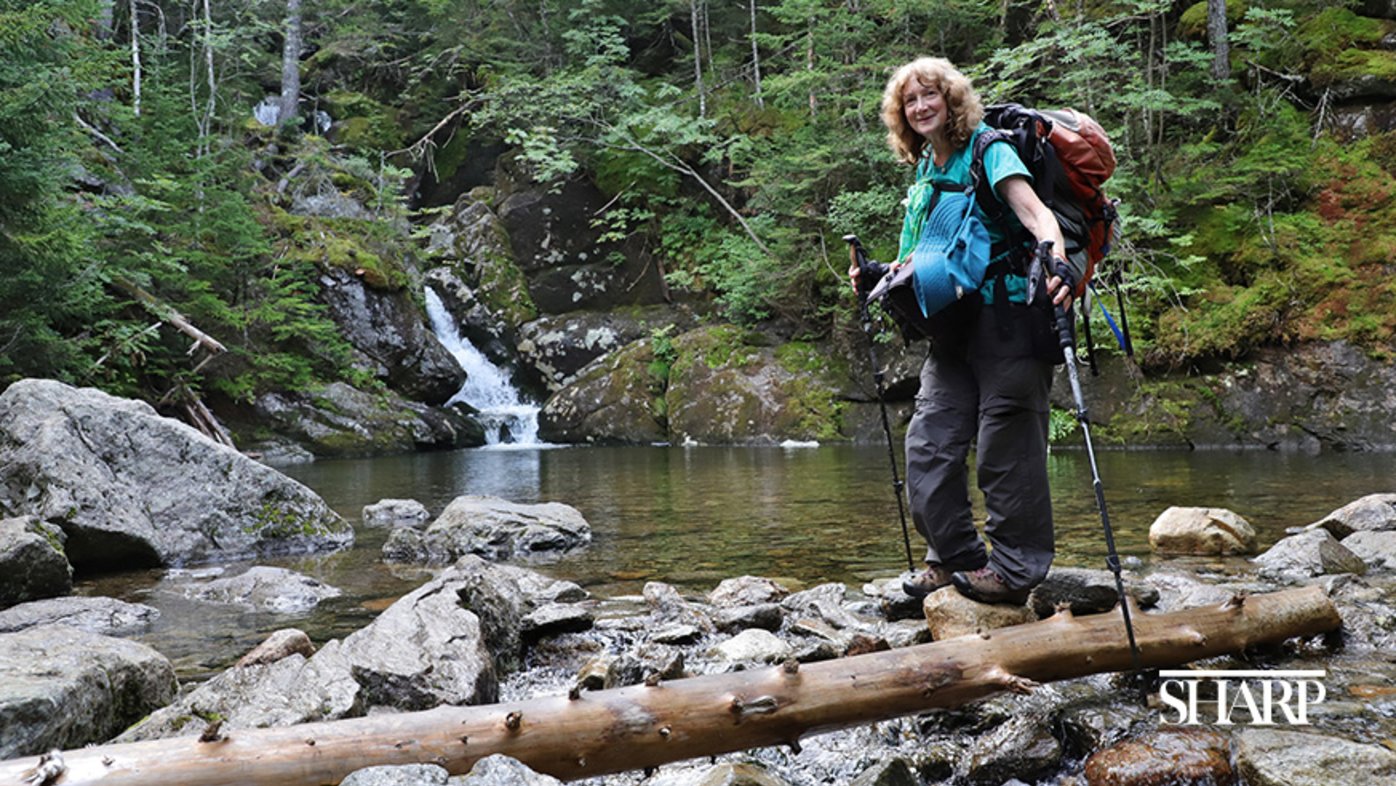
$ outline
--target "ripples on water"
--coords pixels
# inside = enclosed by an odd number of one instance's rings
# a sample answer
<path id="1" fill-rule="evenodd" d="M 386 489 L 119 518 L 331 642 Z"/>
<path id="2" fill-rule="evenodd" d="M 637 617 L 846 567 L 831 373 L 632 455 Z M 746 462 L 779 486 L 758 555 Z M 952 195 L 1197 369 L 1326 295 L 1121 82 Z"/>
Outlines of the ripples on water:
<path id="1" fill-rule="evenodd" d="M 146 640 L 173 659 L 183 676 L 199 676 L 224 667 L 276 627 L 301 626 L 318 642 L 347 635 L 431 575 L 422 569 L 383 565 L 377 557 L 387 531 L 358 527 L 363 506 L 385 498 L 414 498 L 436 515 L 459 494 L 491 494 L 522 503 L 557 501 L 579 508 L 594 529 L 590 548 L 535 568 L 577 582 L 602 597 L 637 594 L 648 580 L 665 581 L 692 593 L 705 593 L 724 578 L 746 574 L 773 577 L 796 589 L 834 580 L 857 590 L 866 580 L 895 575 L 907 565 L 884 446 L 828 446 L 815 448 L 609 447 L 453 451 L 355 460 L 323 461 L 284 470 L 317 492 L 358 530 L 355 547 L 337 554 L 268 561 L 308 574 L 345 591 L 304 618 L 243 611 L 209 612 L 207 606 L 179 600 L 154 571 L 86 579 L 78 591 L 150 603 L 164 613 Z M 1147 531 L 1154 518 L 1169 505 L 1216 506 L 1234 510 L 1255 525 L 1262 549 L 1281 538 L 1288 527 L 1304 525 L 1367 493 L 1396 491 L 1396 454 L 1333 454 L 1314 456 L 1267 452 L 1150 452 L 1100 453 L 1101 473 L 1119 551 L 1148 562 Z M 1085 452 L 1057 451 L 1049 458 L 1060 565 L 1103 567 L 1105 550 Z M 975 498 L 976 517 L 983 519 L 982 501 Z M 920 555 L 917 537 L 912 531 L 913 554 Z"/>

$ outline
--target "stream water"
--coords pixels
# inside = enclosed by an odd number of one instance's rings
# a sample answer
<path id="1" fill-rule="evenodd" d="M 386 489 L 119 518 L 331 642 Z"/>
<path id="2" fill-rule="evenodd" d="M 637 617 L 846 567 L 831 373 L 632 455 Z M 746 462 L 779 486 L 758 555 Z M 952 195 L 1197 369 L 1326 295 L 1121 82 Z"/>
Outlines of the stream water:
<path id="1" fill-rule="evenodd" d="M 583 550 L 532 568 L 577 582 L 601 597 L 637 594 L 648 580 L 666 581 L 692 593 L 704 593 L 726 577 L 751 574 L 773 577 L 796 589 L 835 580 L 856 591 L 869 579 L 897 575 L 907 564 L 884 447 L 839 445 L 814 448 L 686 447 L 492 448 L 313 463 L 284 470 L 313 489 L 358 529 L 354 547 L 339 553 L 268 561 L 303 572 L 339 588 L 345 593 L 305 615 L 278 615 L 193 604 L 171 591 L 161 570 L 85 578 L 77 589 L 82 594 L 101 594 L 157 606 L 163 615 L 142 639 L 174 660 L 182 679 L 198 679 L 223 668 L 274 629 L 293 626 L 306 630 L 317 643 L 349 634 L 430 575 L 423 570 L 382 564 L 378 554 L 388 532 L 359 526 L 363 506 L 385 498 L 415 498 L 436 515 L 458 494 L 491 494 L 519 502 L 561 501 L 580 509 L 593 528 L 593 544 Z M 1262 549 L 1283 537 L 1286 528 L 1310 523 L 1351 500 L 1396 487 L 1396 453 L 1309 455 L 1266 452 L 1102 452 L 1099 464 L 1119 551 L 1149 564 L 1147 531 L 1154 518 L 1170 505 L 1222 506 L 1238 512 L 1256 527 Z M 1057 451 L 1049 458 L 1060 565 L 1103 567 L 1105 548 L 1084 451 Z"/>

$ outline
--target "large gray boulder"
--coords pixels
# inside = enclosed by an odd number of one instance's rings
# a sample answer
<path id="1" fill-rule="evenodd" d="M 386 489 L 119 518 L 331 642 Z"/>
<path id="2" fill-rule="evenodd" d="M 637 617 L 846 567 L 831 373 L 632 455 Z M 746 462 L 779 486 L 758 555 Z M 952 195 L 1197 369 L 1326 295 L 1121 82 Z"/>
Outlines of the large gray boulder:
<path id="1" fill-rule="evenodd" d="M 484 429 L 466 411 L 455 405 L 436 407 L 414 402 L 392 393 L 370 393 L 341 382 L 335 382 L 311 393 L 270 393 L 260 396 L 253 406 L 258 418 L 251 428 L 269 427 L 317 457 L 349 457 L 411 452 L 415 450 L 475 447 L 485 444 Z"/>
<path id="2" fill-rule="evenodd" d="M 521 504 L 491 496 L 465 495 L 455 498 L 425 531 L 395 529 L 383 549 L 388 561 L 438 563 L 450 562 L 469 553 L 495 559 L 561 553 L 591 543 L 591 528 L 577 509 L 562 503 Z"/>
<path id="3" fill-rule="evenodd" d="M 1336 510 L 1309 526 L 1309 528 L 1323 528 L 1341 540 L 1356 532 L 1377 532 L 1396 531 L 1396 494 L 1389 493 L 1367 495 Z"/>
<path id="4" fill-rule="evenodd" d="M 0 760 L 41 753 L 54 748 L 65 749 L 105 741 L 131 723 L 173 699 L 178 685 L 170 662 L 154 650 L 136 642 L 97 635 L 62 625 L 49 625 L 0 635 Z"/>
<path id="5" fill-rule="evenodd" d="M 0 611 L 0 633 L 7 633 L 44 625 L 64 625 L 95 634 L 107 636 L 125 636 L 145 631 L 160 615 L 159 609 L 144 604 L 130 603 L 107 597 L 83 597 L 70 596 L 26 602 Z"/>
<path id="6" fill-rule="evenodd" d="M 424 324 L 422 312 L 406 289 L 375 288 L 343 268 L 333 268 L 321 273 L 321 296 L 329 306 L 329 315 L 340 327 L 345 337 L 358 352 L 361 363 L 392 388 L 417 401 L 435 405 L 443 404 L 459 390 L 465 379 L 465 373 L 450 353 Z"/>
<path id="7" fill-rule="evenodd" d="M 0 609 L 27 601 L 64 595 L 72 590 L 72 570 L 63 551 L 63 532 L 57 527 L 43 522 L 32 516 L 0 519 Z"/>
<path id="8" fill-rule="evenodd" d="M 282 553 L 323 551 L 346 547 L 353 541 L 353 529 L 308 488 L 177 421 L 159 416 L 148 404 L 47 380 L 21 380 L 0 394 L 0 508 L 10 515 L 32 515 L 63 529 L 68 561 L 77 568 L 122 567 L 221 560 Z"/>
<path id="9" fill-rule="evenodd" d="M 1347 573 L 1362 575 L 1368 570 L 1365 562 L 1325 530 L 1317 529 L 1290 536 L 1282 539 L 1255 560 L 1263 575 L 1293 581 L 1321 575 Z"/>

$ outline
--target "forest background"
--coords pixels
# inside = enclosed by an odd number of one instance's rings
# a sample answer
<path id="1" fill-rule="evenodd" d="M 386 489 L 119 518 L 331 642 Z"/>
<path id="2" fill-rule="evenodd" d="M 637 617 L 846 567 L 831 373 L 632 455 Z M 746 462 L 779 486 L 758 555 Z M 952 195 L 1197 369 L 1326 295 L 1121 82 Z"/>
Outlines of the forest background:
<path id="1" fill-rule="evenodd" d="M 1350 138 L 1332 125 L 1329 87 L 1349 78 L 1396 79 L 1396 57 L 1382 46 L 1394 23 L 1356 15 L 1356 3 L 1310 1 L 1018 0 L 534 0 L 0 0 L 0 386 L 22 377 L 53 378 L 154 401 L 178 387 L 244 401 L 268 390 L 304 390 L 338 379 L 369 388 L 379 383 L 351 362 L 351 349 L 317 297 L 317 270 L 349 266 L 375 286 L 402 288 L 408 262 L 426 253 L 420 229 L 448 203 L 432 193 L 481 148 L 505 149 L 512 164 L 542 184 L 585 178 L 612 199 L 597 219 L 608 237 L 641 236 L 663 265 L 671 291 L 714 304 L 720 317 L 745 326 L 774 326 L 787 338 L 818 339 L 850 328 L 855 318 L 841 235 L 857 232 L 879 259 L 893 253 L 909 171 L 891 158 L 876 111 L 889 70 L 918 55 L 948 56 L 972 75 L 987 101 L 1077 107 L 1103 122 L 1121 160 L 1108 191 L 1121 200 L 1125 236 L 1098 277 L 1124 293 L 1139 361 L 1146 370 L 1196 370 L 1243 358 L 1259 347 L 1345 339 L 1380 361 L 1390 360 L 1396 319 L 1395 132 Z M 288 209 L 296 196 L 326 190 L 354 196 L 372 216 L 340 219 L 296 215 Z M 201 366 L 188 357 L 189 337 L 158 325 L 173 309 L 228 347 L 216 362 Z"/>

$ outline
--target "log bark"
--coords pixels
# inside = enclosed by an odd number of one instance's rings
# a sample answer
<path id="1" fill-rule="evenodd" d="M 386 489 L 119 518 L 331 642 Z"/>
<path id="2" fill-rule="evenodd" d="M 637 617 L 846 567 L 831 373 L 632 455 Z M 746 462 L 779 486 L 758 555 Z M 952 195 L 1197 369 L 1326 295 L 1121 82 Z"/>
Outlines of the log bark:
<path id="1" fill-rule="evenodd" d="M 801 736 L 968 702 L 1007 690 L 1028 691 L 1038 683 L 1130 668 L 1130 654 L 1120 613 L 1076 617 L 1064 612 L 1038 622 L 917 646 L 804 665 L 795 664 L 595 692 L 476 707 L 442 707 L 427 711 L 267 729 L 227 730 L 206 742 L 193 737 L 84 748 L 64 753 L 67 770 L 57 784 L 122 784 L 199 786 L 333 784 L 364 766 L 436 763 L 456 774 L 467 772 L 479 758 L 501 752 L 560 779 L 572 779 L 756 747 L 797 743 Z M 1133 615 L 1144 667 L 1164 667 L 1238 651 L 1253 645 L 1333 631 L 1342 623 L 1337 611 L 1319 586 L 1234 599 L 1225 604 L 1156 615 Z M 0 784 L 17 783 L 38 757 L 0 762 Z"/>

